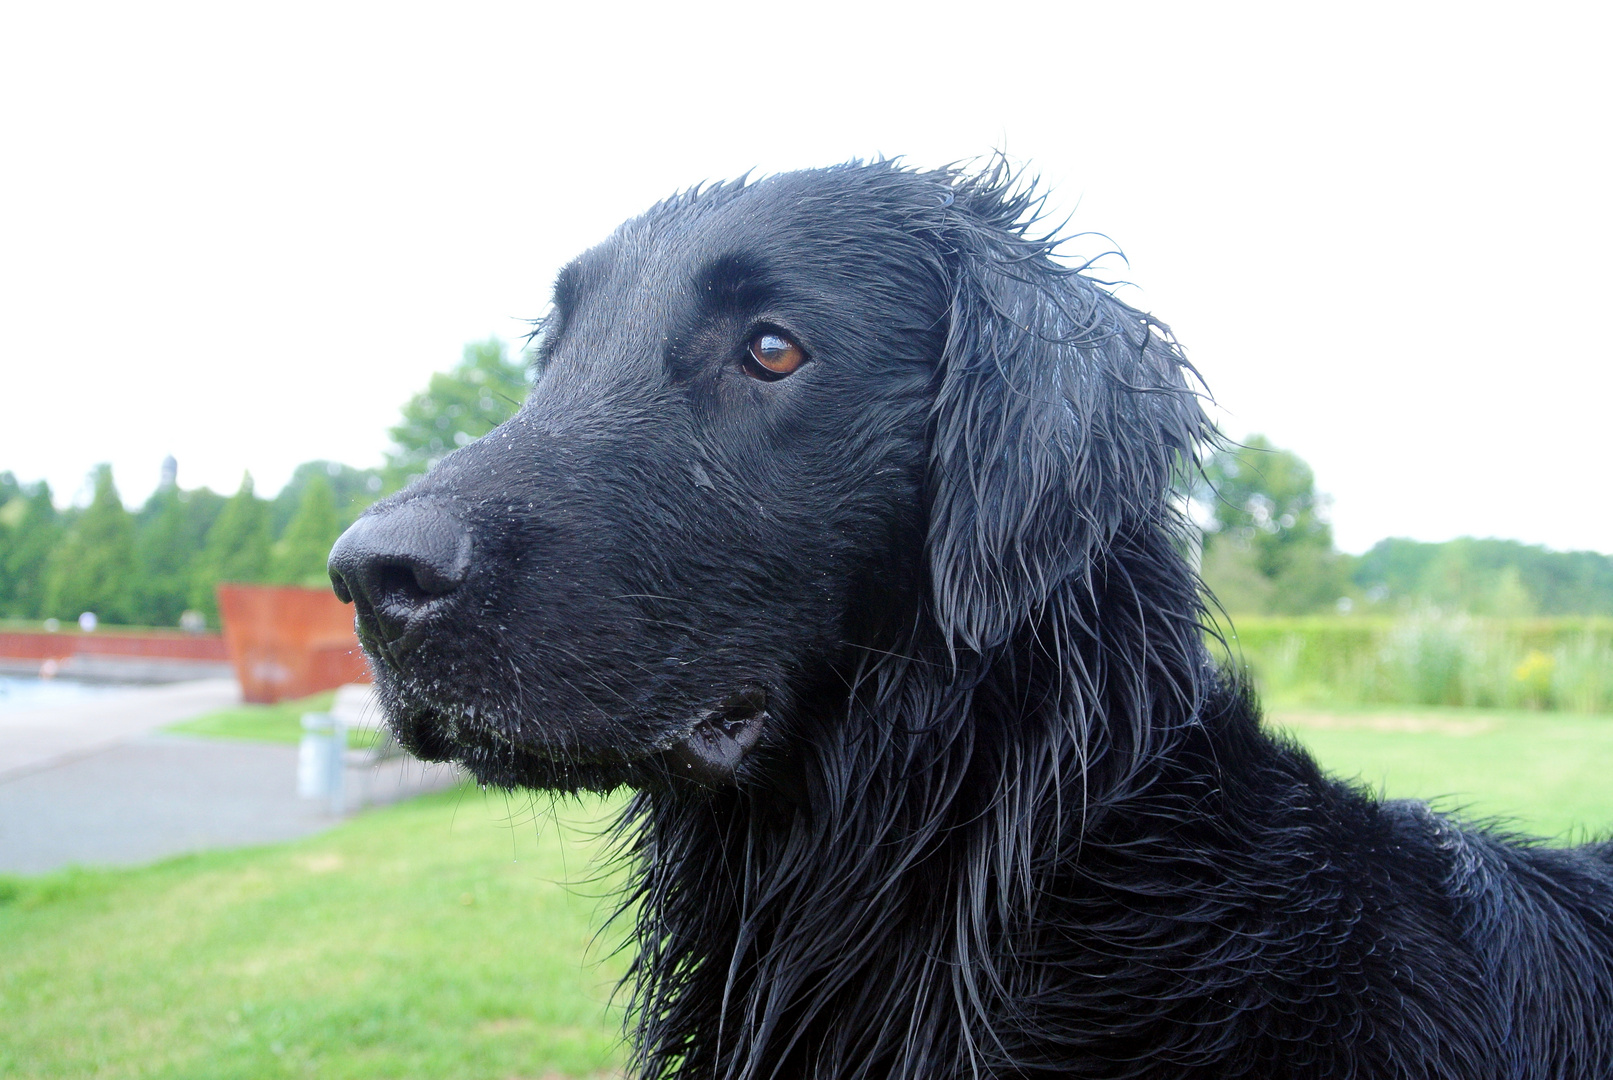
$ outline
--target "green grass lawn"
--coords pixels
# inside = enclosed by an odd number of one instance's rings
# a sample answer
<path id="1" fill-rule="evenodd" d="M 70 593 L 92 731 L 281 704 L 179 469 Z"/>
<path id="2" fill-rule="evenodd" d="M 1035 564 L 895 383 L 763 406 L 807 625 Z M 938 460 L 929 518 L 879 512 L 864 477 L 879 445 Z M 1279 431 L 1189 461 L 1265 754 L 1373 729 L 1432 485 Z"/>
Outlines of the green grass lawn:
<path id="1" fill-rule="evenodd" d="M 326 691 L 306 698 L 267 705 L 242 704 L 173 724 L 163 729 L 167 732 L 194 736 L 262 742 L 296 744 L 302 735 L 301 718 L 304 713 L 329 711 L 336 692 Z M 347 730 L 347 745 L 353 749 L 371 746 L 380 736 L 380 719 L 373 717 L 371 726 L 351 727 Z"/>
<path id="2" fill-rule="evenodd" d="M 592 1076 L 617 1067 L 619 1018 L 606 1005 L 624 960 L 599 933 L 609 882 L 586 883 L 594 873 L 592 832 L 609 816 L 598 801 L 564 803 L 464 788 L 363 815 L 322 835 L 288 844 L 179 858 L 136 870 L 60 872 L 33 878 L 0 878 L 0 1077 L 327 1078 L 527 1078 Z"/>
<path id="3" fill-rule="evenodd" d="M 0 1076 L 125 1078 L 468 1078 L 496 1080 L 594 1076 L 619 1067 L 618 1016 L 607 1007 L 609 989 L 625 965 L 610 936 L 596 942 L 610 882 L 595 881 L 598 827 L 612 809 L 597 800 L 564 803 L 466 788 L 367 813 L 322 835 L 287 844 L 186 857 L 139 869 L 62 872 L 30 878 L 0 878 Z M 1613 718 L 1464 710 L 1380 709 L 1326 714 L 1276 708 L 1272 721 L 1296 733 L 1330 769 L 1396 796 L 1439 797 L 1478 816 L 1505 815 L 1528 831 L 1558 838 L 1613 827 Z M 255 724 L 294 739 L 305 702 L 284 706 L 277 720 L 257 708 L 216 713 L 210 724 L 237 732 Z"/>
<path id="4" fill-rule="evenodd" d="M 1269 722 L 1292 732 L 1336 775 L 1355 779 L 1391 797 L 1417 797 L 1471 820 L 1500 818 L 1512 829 L 1568 843 L 1613 835 L 1613 717 L 1541 712 L 1422 707 L 1375 707 L 1350 710 L 1269 709 Z"/>

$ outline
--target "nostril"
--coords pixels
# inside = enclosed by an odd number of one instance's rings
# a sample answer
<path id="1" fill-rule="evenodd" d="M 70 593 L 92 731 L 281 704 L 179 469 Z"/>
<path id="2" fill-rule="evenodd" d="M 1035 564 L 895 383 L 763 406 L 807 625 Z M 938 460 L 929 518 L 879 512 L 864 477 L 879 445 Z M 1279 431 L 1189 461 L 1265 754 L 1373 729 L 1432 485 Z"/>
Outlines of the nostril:
<path id="1" fill-rule="evenodd" d="M 471 545 L 469 530 L 442 505 L 424 500 L 369 513 L 342 535 L 332 550 L 328 567 L 334 592 L 342 601 L 355 603 L 361 632 L 375 635 L 395 650 L 402 644 L 412 645 L 422 615 L 436 601 L 454 592 L 466 579 L 470 565 Z"/>
<path id="2" fill-rule="evenodd" d="M 407 562 L 381 562 L 369 570 L 370 592 L 376 607 L 409 608 L 421 606 L 436 596 L 452 591 L 453 586 L 432 588 L 426 583 L 438 584 L 441 579 L 426 568 Z"/>
<path id="3" fill-rule="evenodd" d="M 409 580 L 402 587 L 411 587 L 427 598 L 445 595 L 456 590 L 463 581 L 468 567 L 466 562 L 458 560 L 430 561 L 413 559 L 406 562 L 396 570 Z"/>
<path id="4" fill-rule="evenodd" d="M 330 568 L 329 573 L 333 591 L 340 601 L 345 604 L 354 603 L 354 596 L 340 572 Z"/>
<path id="5" fill-rule="evenodd" d="M 360 606 L 361 617 L 367 614 L 374 619 L 383 638 L 389 642 L 396 642 L 407 634 L 411 623 L 433 600 L 451 590 L 430 591 L 421 584 L 422 573 L 419 566 L 403 561 L 384 561 L 366 568 L 366 591 L 370 609 L 368 613 Z"/>

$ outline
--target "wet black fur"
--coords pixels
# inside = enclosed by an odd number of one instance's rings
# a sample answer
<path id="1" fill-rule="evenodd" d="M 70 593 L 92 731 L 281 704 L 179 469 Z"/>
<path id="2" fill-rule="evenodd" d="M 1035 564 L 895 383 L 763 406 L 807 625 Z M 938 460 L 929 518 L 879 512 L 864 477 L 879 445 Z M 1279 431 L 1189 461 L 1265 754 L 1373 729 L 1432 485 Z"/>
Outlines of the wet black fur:
<path id="1" fill-rule="evenodd" d="M 1613 1075 L 1613 855 L 1606 844 L 1559 850 L 1477 829 L 1324 777 L 1302 749 L 1260 727 L 1254 702 L 1212 661 L 1173 487 L 1209 434 L 1187 366 L 1166 328 L 1059 262 L 1028 228 L 1036 204 L 1006 173 L 918 172 L 878 162 L 707 188 L 662 203 L 564 271 L 542 339 L 542 377 L 520 415 L 387 505 L 429 498 L 451 506 L 476 540 L 473 574 L 411 654 L 374 656 L 396 729 L 423 756 L 460 759 L 488 783 L 558 788 L 640 788 L 620 830 L 634 863 L 636 1070 L 647 1077 L 1605 1077 Z M 681 779 L 669 748 L 740 687 L 766 690 L 765 738 L 726 784 Z M 788 331 L 812 356 L 790 379 L 762 383 L 743 373 L 743 345 L 758 325 Z"/>

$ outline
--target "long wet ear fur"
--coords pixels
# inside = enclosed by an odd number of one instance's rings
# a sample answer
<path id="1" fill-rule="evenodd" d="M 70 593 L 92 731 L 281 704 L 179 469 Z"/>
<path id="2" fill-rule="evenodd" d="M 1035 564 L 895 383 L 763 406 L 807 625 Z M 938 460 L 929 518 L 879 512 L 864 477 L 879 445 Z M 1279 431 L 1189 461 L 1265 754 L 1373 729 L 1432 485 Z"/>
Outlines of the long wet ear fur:
<path id="1" fill-rule="evenodd" d="M 934 614 L 952 648 L 984 652 L 1005 641 L 1021 623 L 1033 621 L 1056 589 L 1084 576 L 1122 529 L 1163 522 L 1169 513 L 1170 486 L 1210 432 L 1191 369 L 1165 325 L 1117 300 L 1097 282 L 1053 258 L 1054 241 L 1030 236 L 1041 200 L 1002 165 L 955 183 L 947 259 L 951 276 L 950 324 L 940 367 L 931 449 L 929 550 Z"/>

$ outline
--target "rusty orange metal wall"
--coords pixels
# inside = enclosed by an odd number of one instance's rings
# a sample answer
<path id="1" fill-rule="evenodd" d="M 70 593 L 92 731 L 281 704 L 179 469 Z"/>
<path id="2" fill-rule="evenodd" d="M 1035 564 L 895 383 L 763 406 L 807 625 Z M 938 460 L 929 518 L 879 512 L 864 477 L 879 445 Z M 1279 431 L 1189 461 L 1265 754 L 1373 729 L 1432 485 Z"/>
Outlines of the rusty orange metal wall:
<path id="1" fill-rule="evenodd" d="M 224 639 L 246 701 L 264 703 L 300 697 L 348 683 L 369 681 L 369 670 L 353 630 L 353 610 L 325 589 L 228 584 L 216 587 Z"/>

